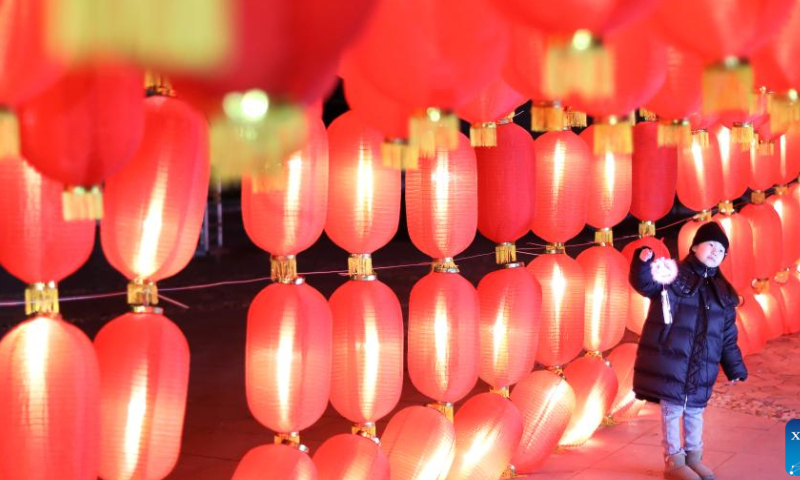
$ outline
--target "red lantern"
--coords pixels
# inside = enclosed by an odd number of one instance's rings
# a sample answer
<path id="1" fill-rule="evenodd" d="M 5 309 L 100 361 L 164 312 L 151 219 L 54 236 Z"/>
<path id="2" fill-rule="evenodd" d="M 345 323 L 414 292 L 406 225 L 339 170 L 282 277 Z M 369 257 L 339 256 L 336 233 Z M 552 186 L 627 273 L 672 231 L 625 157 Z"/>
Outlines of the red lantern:
<path id="1" fill-rule="evenodd" d="M 471 124 L 470 135 L 471 145 L 477 147 L 492 147 L 497 146 L 497 124 L 508 115 L 513 113 L 518 106 L 526 102 L 526 98 L 506 83 L 499 75 L 492 82 L 488 84 L 475 96 L 456 110 L 457 115 Z"/>
<path id="2" fill-rule="evenodd" d="M 482 393 L 470 398 L 459 410 L 454 419 L 456 438 L 456 450 L 455 459 L 447 477 L 448 480 L 458 480 L 467 478 L 471 480 L 496 480 L 501 477 L 521 439 L 523 428 L 522 417 L 516 406 L 509 400 L 499 395 L 491 393 Z"/>
<path id="3" fill-rule="evenodd" d="M 560 376 L 548 371 L 539 370 L 529 374 L 514 387 L 510 398 L 522 414 L 524 430 L 518 446 L 511 460 L 518 473 L 529 473 L 537 470 L 552 453 L 568 424 L 575 406 L 575 397 L 572 387 Z"/>
<path id="4" fill-rule="evenodd" d="M 535 206 L 531 228 L 535 234 L 549 242 L 565 242 L 579 233 L 586 222 L 589 176 L 585 174 L 590 169 L 591 155 L 590 150 L 584 141 L 570 131 L 547 132 L 535 141 L 536 160 L 535 165 Z"/>
<path id="5" fill-rule="evenodd" d="M 737 317 L 741 322 L 749 342 L 748 349 L 749 353 L 756 353 L 761 350 L 766 343 L 768 334 L 767 329 L 767 319 L 761 306 L 751 291 L 747 290 L 740 292 L 741 301 L 737 309 Z"/>
<path id="6" fill-rule="evenodd" d="M 699 112 L 701 108 L 703 63 L 699 57 L 693 53 L 677 48 L 671 45 L 666 45 L 666 77 L 664 83 L 658 91 L 646 104 L 646 108 L 657 115 L 660 121 L 658 129 L 659 133 L 658 145 L 662 146 L 671 145 L 687 145 L 690 141 L 690 127 L 687 120 L 691 114 Z"/>
<path id="7" fill-rule="evenodd" d="M 636 250 L 641 247 L 647 247 L 654 251 L 655 258 L 665 257 L 666 258 L 670 258 L 670 253 L 663 241 L 651 236 L 644 236 L 646 237 L 639 238 L 627 244 L 622 250 L 622 254 L 630 265 L 635 251 Z"/>
<path id="8" fill-rule="evenodd" d="M 100 406 L 98 361 L 90 342 L 83 332 L 56 316 L 37 316 L 19 324 L 4 336 L 0 344 L 0 418 L 0 468 L 4 479 L 17 480 L 43 479 L 84 480 L 97 477 L 100 443 L 99 412 Z"/>
<path id="9" fill-rule="evenodd" d="M 381 440 L 381 446 L 388 456 L 392 479 L 405 480 L 422 480 L 432 478 L 445 478 L 454 460 L 456 435 L 453 424 L 438 411 L 429 407 L 411 406 L 397 412 L 389 422 Z"/>
<path id="10" fill-rule="evenodd" d="M 677 195 L 682 204 L 688 208 L 696 211 L 709 210 L 722 199 L 722 169 L 719 144 L 713 135 L 708 135 L 708 144 L 705 146 L 699 135 L 692 135 L 691 148 L 679 149 L 678 156 L 678 168 Z"/>
<path id="11" fill-rule="evenodd" d="M 360 72 L 353 69 L 349 69 L 343 72 L 344 94 L 348 104 L 359 117 L 366 123 L 379 130 L 385 138 L 394 139 L 408 139 L 409 117 L 413 114 L 413 109 L 392 98 L 364 78 Z"/>
<path id="12" fill-rule="evenodd" d="M 781 219 L 775 209 L 769 203 L 762 203 L 758 204 L 750 203 L 741 210 L 741 215 L 745 217 L 750 223 L 753 235 L 753 253 L 757 255 L 758 261 L 754 263 L 755 278 L 762 279 L 770 279 L 781 267 L 783 256 Z"/>
<path id="13" fill-rule="evenodd" d="M 408 374 L 414 386 L 424 395 L 443 403 L 452 403 L 461 399 L 469 393 L 477 381 L 479 365 L 478 350 L 479 299 L 474 287 L 465 279 L 458 274 L 433 272 L 420 279 L 412 288 L 409 301 L 408 342 Z"/>
<path id="14" fill-rule="evenodd" d="M 752 161 L 751 169 L 752 173 L 749 186 L 753 190 L 760 191 L 764 191 L 774 186 L 779 179 L 780 175 L 780 161 L 781 157 L 780 146 L 780 142 L 774 145 L 770 144 L 760 144 L 756 150 L 756 154 L 751 157 Z"/>
<path id="15" fill-rule="evenodd" d="M 534 208 L 535 162 L 535 144 L 529 133 L 523 128 L 513 123 L 497 125 L 497 146 L 493 148 L 476 148 L 478 188 L 478 229 L 482 235 L 497 244 L 515 241 L 526 234 L 530 227 Z"/>
<path id="16" fill-rule="evenodd" d="M 699 217 L 685 223 L 680 229 L 678 237 L 678 259 L 683 259 L 690 254 L 691 245 L 698 229 L 704 224 L 711 220 L 710 214 L 708 215 Z"/>
<path id="17" fill-rule="evenodd" d="M 596 352 L 606 351 L 620 342 L 624 334 L 629 305 L 628 276 L 629 266 L 623 255 L 611 246 L 595 246 L 581 252 L 577 258 L 577 263 L 582 267 L 585 281 L 585 317 L 583 346 L 586 350 Z"/>
<path id="18" fill-rule="evenodd" d="M 769 32 L 774 35 L 770 40 L 753 54 L 751 59 L 755 74 L 756 85 L 765 85 L 771 90 L 777 92 L 785 92 L 791 89 L 795 89 L 800 83 L 800 70 L 796 62 L 792 61 L 800 52 L 800 38 L 798 34 L 800 27 L 800 9 L 792 8 L 788 18 L 783 21 L 783 25 L 775 32 Z"/>
<path id="19" fill-rule="evenodd" d="M 755 258 L 753 250 L 753 233 L 749 221 L 741 215 L 734 212 L 730 214 L 721 213 L 714 216 L 713 220 L 723 228 L 729 240 L 729 247 L 726 257 L 721 264 L 720 268 L 724 276 L 734 287 L 739 292 L 750 288 L 752 280 L 755 276 Z"/>
<path id="20" fill-rule="evenodd" d="M 633 391 L 633 386 L 634 364 L 638 347 L 637 343 L 627 343 L 618 345 L 609 355 L 608 359 L 615 374 L 618 382 L 618 392 L 609 411 L 609 413 L 615 421 L 623 421 L 633 419 L 637 414 L 641 407 L 635 406 L 638 402 Z"/>
<path id="21" fill-rule="evenodd" d="M 780 293 L 785 307 L 785 332 L 790 333 L 795 333 L 800 331 L 800 279 L 792 275 L 786 275 L 786 281 L 776 280 L 776 286 Z"/>
<path id="22" fill-rule="evenodd" d="M 535 102 L 546 100 L 546 97 L 542 91 L 542 78 L 546 53 L 546 37 L 542 31 L 512 22 L 509 26 L 511 34 L 508 57 L 502 71 L 503 78 L 511 87 Z"/>
<path id="23" fill-rule="evenodd" d="M 157 313 L 127 313 L 113 320 L 101 329 L 94 342 L 100 367 L 101 418 L 100 477 L 112 479 L 125 478 L 141 480 L 162 479 L 172 471 L 179 457 L 188 386 L 190 355 L 188 343 L 179 328 L 166 317 Z"/>
<path id="24" fill-rule="evenodd" d="M 766 329 L 764 328 L 766 340 L 773 340 L 786 333 L 786 312 L 783 297 L 781 293 L 772 289 L 769 289 L 754 296 L 764 313 Z"/>
<path id="25" fill-rule="evenodd" d="M 737 345 L 741 352 L 742 357 L 745 357 L 750 354 L 750 341 L 745 330 L 741 320 L 738 315 L 735 321 L 738 333 L 737 340 Z"/>
<path id="26" fill-rule="evenodd" d="M 328 194 L 328 143 L 326 131 L 321 120 L 310 120 L 309 140 L 307 145 L 284 160 L 280 171 L 267 173 L 260 177 L 242 177 L 242 213 L 245 230 L 255 244 L 274 256 L 293 255 L 305 250 L 315 243 L 324 229 Z"/>
<path id="27" fill-rule="evenodd" d="M 424 253 L 433 258 L 444 258 L 453 257 L 467 248 L 474 238 L 478 218 L 477 209 L 477 170 L 475 153 L 464 135 L 459 134 L 458 150 L 439 149 L 435 156 L 420 158 L 419 169 L 407 172 L 406 177 L 406 211 L 409 235 L 415 246 Z"/>
<path id="28" fill-rule="evenodd" d="M 778 215 L 781 221 L 782 247 L 782 256 L 780 262 L 781 268 L 788 268 L 795 263 L 800 256 L 800 204 L 793 199 L 785 188 L 778 188 L 780 192 L 767 198 L 766 202 L 774 208 Z"/>
<path id="29" fill-rule="evenodd" d="M 400 211 L 401 184 L 400 171 L 386 166 L 382 163 L 380 146 L 383 138 L 379 132 L 363 122 L 355 112 L 348 112 L 335 120 L 328 129 L 330 150 L 329 157 L 329 196 L 325 229 L 328 236 L 338 245 L 349 252 L 359 254 L 370 254 L 388 243 L 397 231 Z"/>
<path id="30" fill-rule="evenodd" d="M 346 434 L 341 434 L 332 437 L 325 441 L 317 450 L 313 457 L 313 461 L 316 466 L 319 480 L 390 480 L 390 468 L 388 458 L 376 442 L 358 435 Z"/>
<path id="31" fill-rule="evenodd" d="M 629 310 L 627 320 L 626 328 L 640 336 L 646 319 L 648 315 L 651 301 L 650 299 L 641 295 L 632 288 L 629 288 Z"/>
<path id="32" fill-rule="evenodd" d="M 392 290 L 380 281 L 349 281 L 335 291 L 329 300 L 333 321 L 333 348 L 330 399 L 332 404 L 341 415 L 356 424 L 373 423 L 387 414 L 394 408 L 400 397 L 403 381 L 403 348 L 404 338 L 402 313 L 399 301 Z"/>
<path id="33" fill-rule="evenodd" d="M 479 283 L 477 291 L 480 302 L 480 378 L 494 388 L 507 387 L 516 383 L 533 369 L 539 341 L 539 332 L 542 303 L 542 288 L 536 280 L 521 264 L 510 264 L 515 266 L 488 273 Z"/>
<path id="34" fill-rule="evenodd" d="M 677 180 L 677 164 L 678 152 L 676 147 L 658 147 L 658 125 L 653 122 L 644 122 L 636 125 L 633 129 L 634 150 L 632 157 L 632 190 L 630 212 L 641 221 L 655 221 L 667 214 L 673 205 Z"/>
<path id="35" fill-rule="evenodd" d="M 315 465 L 305 452 L 291 446 L 271 444 L 253 448 L 243 457 L 234 473 L 232 480 L 259 480 L 263 478 L 266 471 L 275 478 L 289 480 L 317 480 L 318 476 Z"/>
<path id="36" fill-rule="evenodd" d="M 781 154 L 780 179 L 780 184 L 787 184 L 800 176 L 800 126 L 793 124 L 788 131 L 783 137 L 781 141 L 786 143 L 785 144 Z"/>
<path id="37" fill-rule="evenodd" d="M 594 228 L 610 228 L 622 221 L 627 215 L 631 205 L 632 191 L 632 159 L 631 154 L 607 152 L 593 155 L 589 171 L 589 188 L 587 217 L 586 222 Z M 583 131 L 580 136 L 586 141 L 587 145 L 593 145 L 596 128 L 593 124 Z"/>
<path id="38" fill-rule="evenodd" d="M 564 374 L 575 392 L 576 406 L 568 426 L 558 444 L 563 447 L 576 447 L 584 444 L 594 433 L 611 407 L 618 391 L 618 382 L 614 371 L 608 366 L 602 358 L 587 356 L 574 361 L 564 369 Z"/>
<path id="39" fill-rule="evenodd" d="M 585 280 L 581 265 L 565 254 L 546 254 L 536 258 L 527 267 L 542 287 L 542 312 L 539 342 L 536 359 L 540 363 L 546 366 L 559 366 L 564 365 L 578 355 L 582 348 L 584 333 L 584 306 Z"/>
<path id="40" fill-rule="evenodd" d="M 722 200 L 732 200 L 741 197 L 746 191 L 751 179 L 751 158 L 754 153 L 751 148 L 742 149 L 740 145 L 733 142 L 731 130 L 721 124 L 717 124 L 709 130 L 709 135 L 715 136 L 719 149 L 722 168 Z"/>

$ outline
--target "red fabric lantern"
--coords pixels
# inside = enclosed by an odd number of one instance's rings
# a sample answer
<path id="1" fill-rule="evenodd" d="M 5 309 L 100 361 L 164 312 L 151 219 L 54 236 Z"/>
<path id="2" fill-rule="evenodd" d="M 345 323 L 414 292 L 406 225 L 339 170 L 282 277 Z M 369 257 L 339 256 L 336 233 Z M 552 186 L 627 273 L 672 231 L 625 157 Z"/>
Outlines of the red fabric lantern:
<path id="1" fill-rule="evenodd" d="M 755 260 L 752 228 L 746 217 L 736 213 L 731 214 L 716 214 L 712 219 L 723 228 L 729 240 L 729 247 L 726 257 L 721 264 L 720 268 L 724 276 L 734 287 L 738 291 L 748 290 L 755 275 Z"/>
<path id="2" fill-rule="evenodd" d="M 758 255 L 758 261 L 754 263 L 755 278 L 762 279 L 769 279 L 780 269 L 783 255 L 781 219 L 775 209 L 769 203 L 757 204 L 750 203 L 741 210 L 741 215 L 745 217 L 750 223 L 753 235 L 753 253 Z"/>
<path id="3" fill-rule="evenodd" d="M 389 458 L 392 479 L 405 480 L 422 480 L 430 478 L 445 478 L 454 460 L 456 435 L 453 424 L 443 415 L 435 409 L 419 406 L 411 406 L 397 412 L 389 422 L 381 440 L 381 446 Z"/>
<path id="4" fill-rule="evenodd" d="M 401 171 L 385 166 L 382 161 L 380 148 L 383 138 L 379 132 L 366 124 L 353 112 L 348 112 L 335 120 L 328 129 L 330 151 L 329 156 L 329 196 L 325 229 L 328 236 L 338 245 L 349 252 L 362 254 L 371 253 L 387 244 L 397 231 L 400 212 L 401 182 Z"/>
<path id="5" fill-rule="evenodd" d="M 684 206 L 692 210 L 699 211 L 711 209 L 722 199 L 722 166 L 720 156 L 720 147 L 714 135 L 708 135 L 708 145 L 704 145 L 697 135 L 693 135 L 691 147 L 678 150 L 678 178 L 676 190 L 678 198 Z"/>
<path id="6" fill-rule="evenodd" d="M 78 269 L 89 257 L 94 246 L 95 226 L 94 221 L 65 222 L 62 216 L 62 185 L 40 174 L 19 157 L 0 158 L 0 211 L 1 226 L 0 231 L 0 263 L 7 271 L 27 284 L 52 281 L 58 282 Z"/>
<path id="7" fill-rule="evenodd" d="M 634 406 L 637 402 L 633 389 L 633 369 L 638 347 L 637 343 L 627 343 L 618 345 L 609 355 L 608 359 L 615 374 L 618 382 L 618 389 L 617 394 L 608 413 L 617 421 L 623 421 L 631 419 L 635 417 L 639 410 Z"/>
<path id="8" fill-rule="evenodd" d="M 533 192 L 535 181 L 535 154 L 534 141 L 525 129 L 513 123 L 497 125 L 497 146 L 493 148 L 476 148 L 478 188 L 478 229 L 482 235 L 496 243 L 513 242 L 525 235 L 530 227 L 535 198 Z"/>
<path id="9" fill-rule="evenodd" d="M 406 211 L 409 235 L 416 248 L 432 258 L 442 258 L 453 257 L 467 248 L 474 238 L 478 220 L 477 207 L 477 175 L 476 156 L 466 137 L 460 133 L 458 148 L 452 152 L 441 147 L 433 157 L 421 157 L 419 169 L 406 172 Z"/>
<path id="10" fill-rule="evenodd" d="M 766 322 L 765 321 L 766 328 L 764 329 L 766 340 L 773 340 L 779 337 L 785 333 L 786 319 L 786 314 L 785 305 L 781 293 L 775 289 L 770 288 L 768 291 L 756 294 L 755 298 L 763 310 Z"/>
<path id="11" fill-rule="evenodd" d="M 665 257 L 666 258 L 670 258 L 670 253 L 663 241 L 654 237 L 646 236 L 648 237 L 639 238 L 627 244 L 622 250 L 622 254 L 630 265 L 635 251 L 635 250 L 641 247 L 647 247 L 654 251 L 655 258 Z"/>
<path id="12" fill-rule="evenodd" d="M 748 350 L 750 354 L 759 352 L 766 343 L 768 334 L 767 329 L 767 321 L 763 309 L 751 291 L 747 290 L 740 292 L 741 301 L 737 309 L 737 318 L 740 320 L 748 338 L 749 346 Z"/>
<path id="13" fill-rule="evenodd" d="M 618 391 L 618 381 L 614 372 L 600 357 L 583 357 L 573 362 L 564 369 L 564 374 L 575 392 L 576 406 L 568 427 L 559 441 L 559 445 L 563 447 L 574 447 L 582 445 L 586 442 L 600 425 L 605 415 L 611 407 Z"/>
<path id="14" fill-rule="evenodd" d="M 784 193 L 773 195 L 767 198 L 767 203 L 771 205 L 777 213 L 781 221 L 782 247 L 782 256 L 780 262 L 781 268 L 787 268 L 794 264 L 800 256 L 800 203 L 796 202 L 786 191 Z"/>
<path id="15" fill-rule="evenodd" d="M 512 88 L 534 101 L 541 101 L 547 99 L 542 91 L 542 78 L 544 66 L 543 62 L 546 54 L 546 37 L 541 30 L 531 28 L 512 22 L 509 26 L 511 37 L 508 57 L 502 71 L 503 78 Z"/>
<path id="16" fill-rule="evenodd" d="M 316 466 L 319 480 L 390 480 L 390 468 L 388 458 L 376 442 L 358 435 L 346 434 L 341 434 L 332 437 L 325 441 L 317 450 L 313 457 L 313 461 Z"/>
<path id="17" fill-rule="evenodd" d="M 622 221 L 627 215 L 631 205 L 632 191 L 632 159 L 631 154 L 607 152 L 593 155 L 589 171 L 589 188 L 587 217 L 586 222 L 594 228 L 610 228 Z M 593 145 L 596 126 L 592 125 L 583 131 L 580 135 L 589 146 Z"/>
<path id="18" fill-rule="evenodd" d="M 589 351 L 602 352 L 611 348 L 621 341 L 627 321 L 629 295 L 628 286 L 628 278 L 629 266 L 624 256 L 611 246 L 596 246 L 585 250 L 579 254 L 576 260 L 583 270 L 585 285 L 585 317 L 583 347 Z"/>
<path id="19" fill-rule="evenodd" d="M 318 476 L 316 467 L 307 454 L 294 447 L 283 445 L 270 444 L 256 447 L 251 450 L 243 457 L 234 473 L 232 480 L 262 480 L 266 471 L 275 478 L 290 480 L 317 480 Z"/>
<path id="20" fill-rule="evenodd" d="M 666 75 L 664 83 L 658 91 L 646 104 L 646 108 L 657 115 L 659 119 L 669 121 L 686 119 L 692 114 L 700 111 L 701 107 L 703 63 L 699 57 L 695 54 L 671 45 L 666 45 Z M 668 144 L 674 145 L 680 142 L 663 142 L 662 145 Z"/>
<path id="21" fill-rule="evenodd" d="M 403 345 L 404 341 L 403 320 L 400 304 L 394 292 L 379 280 L 367 281 L 348 281 L 334 292 L 329 302 L 333 318 L 333 349 L 330 399 L 332 404 L 341 415 L 355 423 L 373 423 L 387 414 L 394 408 L 400 397 L 403 381 Z"/>
<path id="22" fill-rule="evenodd" d="M 468 394 L 477 382 L 479 366 L 478 349 L 479 299 L 474 287 L 465 279 L 458 274 L 433 272 L 420 279 L 412 288 L 409 301 L 408 342 L 408 374 L 414 386 L 423 394 L 440 402 L 456 402 Z"/>
<path id="23" fill-rule="evenodd" d="M 800 69 L 794 60 L 800 53 L 800 36 L 800 8 L 792 8 L 787 19 L 783 19 L 783 25 L 775 32 L 770 32 L 771 38 L 767 43 L 752 55 L 751 60 L 754 69 L 756 84 L 767 86 L 771 91 L 784 92 L 796 88 L 800 83 Z"/>
<path id="24" fill-rule="evenodd" d="M 546 254 L 536 258 L 527 267 L 542 287 L 542 311 L 539 342 L 536 359 L 540 363 L 547 366 L 559 366 L 564 365 L 578 355 L 582 348 L 584 333 L 584 310 L 585 278 L 580 264 L 565 254 Z"/>
<path id="25" fill-rule="evenodd" d="M 780 172 L 781 176 L 780 181 L 781 184 L 787 184 L 800 176 L 800 126 L 793 124 L 785 135 L 781 141 L 785 142 L 785 148 L 782 150 Z"/>
<path id="26" fill-rule="evenodd" d="M 471 124 L 470 135 L 471 144 L 476 147 L 492 147 L 497 146 L 497 122 L 514 113 L 516 107 L 526 102 L 526 98 L 506 83 L 502 77 L 498 77 L 488 84 L 475 96 L 456 110 L 457 115 Z"/>
<path id="27" fill-rule="evenodd" d="M 788 275 L 785 282 L 779 280 L 774 283 L 781 294 L 785 309 L 785 333 L 795 333 L 800 331 L 800 279 L 792 275 Z"/>
<path id="28" fill-rule="evenodd" d="M 0 469 L 4 479 L 13 480 L 47 479 L 84 480 L 97 478 L 100 442 L 99 414 L 100 404 L 98 363 L 90 342 L 84 333 L 59 317 L 38 316 L 19 324 L 5 335 L 0 343 L 0 417 Z"/>
<path id="29" fill-rule="evenodd" d="M 751 180 L 751 159 L 754 153 L 753 149 L 744 149 L 733 141 L 731 130 L 721 124 L 717 124 L 710 129 L 709 134 L 715 136 L 719 149 L 722 168 L 722 200 L 729 200 L 737 199 L 745 193 Z"/>
<path id="30" fill-rule="evenodd" d="M 480 302 L 480 378 L 495 388 L 507 387 L 516 383 L 533 369 L 539 341 L 540 320 L 542 304 L 542 287 L 525 268 L 505 268 L 487 274 L 479 283 L 477 291 Z"/>
<path id="31" fill-rule="evenodd" d="M 709 222 L 705 218 L 700 220 L 694 219 L 685 223 L 680 229 L 678 237 L 678 259 L 683 259 L 692 252 L 689 251 L 697 230 L 704 224 Z"/>
<path id="32" fill-rule="evenodd" d="M 467 478 L 471 480 L 496 480 L 501 477 L 521 439 L 523 428 L 521 413 L 512 402 L 502 396 L 491 393 L 481 393 L 470 398 L 459 410 L 455 416 L 454 422 L 456 437 L 456 450 L 455 459 L 447 477 L 448 480 L 458 480 Z"/>
<path id="33" fill-rule="evenodd" d="M 145 101 L 146 117 L 146 132 L 139 149 L 131 162 L 118 173 L 107 181 L 105 189 L 105 214 L 101 224 L 101 238 L 103 250 L 110 264 L 129 279 L 161 280 L 165 274 L 176 273 L 186 265 L 194 253 L 205 208 L 209 169 L 207 128 L 205 120 L 183 101 L 163 96 L 152 96 Z M 191 233 L 195 234 L 193 238 L 186 238 Z"/>
<path id="34" fill-rule="evenodd" d="M 288 284 L 274 283 L 263 289 L 253 301 L 248 312 L 248 321 L 246 347 L 246 389 L 248 405 L 251 412 L 259 422 L 277 433 L 297 432 L 308 427 L 318 420 L 324 412 L 329 399 L 331 372 L 331 311 L 325 299 L 318 291 L 306 284 Z"/>
<path id="35" fill-rule="evenodd" d="M 139 480 L 162 479 L 172 471 L 179 457 L 188 386 L 190 357 L 188 342 L 178 327 L 163 315 L 156 313 L 127 313 L 113 320 L 101 329 L 94 342 L 100 367 L 101 416 L 100 477 L 113 479 L 126 478 Z"/>
<path id="36" fill-rule="evenodd" d="M 351 69 L 343 73 L 344 94 L 348 104 L 353 110 L 364 122 L 379 130 L 385 138 L 394 139 L 407 139 L 409 135 L 409 117 L 413 114 L 413 109 L 394 99 L 366 80 L 360 72 Z"/>
<path id="37" fill-rule="evenodd" d="M 259 247 L 273 255 L 290 255 L 299 253 L 314 244 L 324 230 L 328 193 L 328 143 L 326 131 L 321 120 L 311 119 L 308 143 L 305 147 L 286 158 L 280 170 L 253 178 L 246 176 L 242 178 L 242 213 L 245 230 L 252 241 Z"/>
<path id="38" fill-rule="evenodd" d="M 720 115 L 715 113 L 697 113 L 689 116 L 689 119 L 691 126 L 693 136 L 702 131 L 707 131 L 714 125 L 719 122 Z"/>
<path id="39" fill-rule="evenodd" d="M 646 318 L 649 312 L 650 304 L 650 299 L 639 294 L 632 287 L 629 291 L 629 309 L 626 326 L 627 329 L 641 336 L 641 334 Z"/>
<path id="40" fill-rule="evenodd" d="M 633 127 L 634 148 L 632 158 L 632 188 L 630 212 L 641 221 L 655 221 L 667 214 L 673 205 L 677 181 L 677 168 L 678 149 L 674 147 L 658 147 L 658 125 L 653 122 L 642 122 Z"/>
<path id="41" fill-rule="evenodd" d="M 565 242 L 579 233 L 586 222 L 589 176 L 585 173 L 590 170 L 591 158 L 591 151 L 582 139 L 570 131 L 547 132 L 535 141 L 535 206 L 531 229 L 538 236 L 549 242 Z"/>
<path id="42" fill-rule="evenodd" d="M 575 406 L 575 397 L 572 387 L 560 376 L 548 371 L 540 370 L 529 374 L 514 387 L 510 399 L 518 408 L 523 417 L 523 434 L 511 461 L 518 473 L 529 473 L 537 470 L 552 453 L 568 424 Z"/>
<path id="43" fill-rule="evenodd" d="M 774 186 L 779 179 L 780 175 L 780 161 L 781 157 L 780 148 L 780 142 L 771 146 L 774 148 L 764 148 L 770 145 L 759 145 L 756 151 L 756 154 L 751 157 L 752 161 L 751 168 L 752 174 L 749 185 L 752 190 L 764 191 Z"/>

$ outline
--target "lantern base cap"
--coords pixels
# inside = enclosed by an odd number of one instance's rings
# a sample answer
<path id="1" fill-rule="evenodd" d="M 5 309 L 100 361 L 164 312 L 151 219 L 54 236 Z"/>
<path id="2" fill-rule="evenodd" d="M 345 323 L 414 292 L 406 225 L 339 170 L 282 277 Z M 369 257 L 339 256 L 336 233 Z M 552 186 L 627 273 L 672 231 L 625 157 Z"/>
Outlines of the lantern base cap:
<path id="1" fill-rule="evenodd" d="M 493 122 L 484 123 L 472 124 L 470 127 L 470 142 L 472 147 L 497 147 L 497 124 Z"/>
<path id="2" fill-rule="evenodd" d="M 5 108 L 0 108 L 0 160 L 7 157 L 16 157 L 20 155 L 19 129 L 17 117 L 12 111 Z"/>
<path id="3" fill-rule="evenodd" d="M 436 410 L 443 414 L 451 423 L 454 421 L 454 407 L 452 403 L 446 402 L 434 402 L 427 404 L 427 406 Z"/>
<path id="4" fill-rule="evenodd" d="M 103 199 L 102 192 L 99 186 L 95 185 L 87 188 L 78 186 L 66 188 L 62 194 L 62 210 L 64 221 L 100 220 L 103 216 Z"/>
<path id="5" fill-rule="evenodd" d="M 29 285 L 25 290 L 25 312 L 27 316 L 48 315 L 59 315 L 58 289 L 56 282 L 50 282 L 40 282 Z"/>
<path id="6" fill-rule="evenodd" d="M 416 114 L 409 119 L 409 144 L 416 146 L 419 151 L 419 155 L 425 157 L 433 157 L 438 150 L 455 150 L 458 146 L 459 120 L 456 115 L 438 108 L 431 107 L 422 112 Z"/>
<path id="7" fill-rule="evenodd" d="M 560 102 L 534 102 L 530 109 L 531 121 L 530 130 L 536 132 L 540 132 L 561 131 L 569 127 L 567 121 L 564 109 Z"/>
<path id="8" fill-rule="evenodd" d="M 608 50 L 604 48 L 600 39 L 592 35 L 589 30 L 582 29 L 575 32 L 571 38 L 549 38 L 545 57 L 545 69 L 546 74 L 542 87 L 544 95 L 549 98 L 563 98 L 572 93 L 576 93 L 589 99 L 608 98 L 614 95 L 614 77 L 612 57 Z"/>
<path id="9" fill-rule="evenodd" d="M 398 170 L 414 170 L 418 169 L 419 159 L 419 153 L 418 148 L 410 145 L 406 139 L 387 139 L 381 145 L 382 165 Z"/>

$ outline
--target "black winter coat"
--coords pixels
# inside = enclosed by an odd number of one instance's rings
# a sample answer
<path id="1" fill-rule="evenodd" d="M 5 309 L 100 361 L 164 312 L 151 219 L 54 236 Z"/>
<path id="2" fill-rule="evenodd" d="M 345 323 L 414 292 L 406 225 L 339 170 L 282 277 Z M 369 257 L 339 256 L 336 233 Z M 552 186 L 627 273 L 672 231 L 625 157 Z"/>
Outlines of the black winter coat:
<path id="1" fill-rule="evenodd" d="M 629 279 L 632 285 L 639 293 L 651 299 L 651 304 L 639 344 L 635 363 L 633 388 L 637 398 L 657 402 L 663 399 L 670 402 L 691 407 L 705 407 L 709 399 L 721 365 L 728 379 L 746 380 L 747 371 L 737 344 L 738 333 L 735 321 L 738 296 L 730 284 L 713 268 L 708 268 L 691 254 L 678 264 L 678 276 L 667 288 L 673 320 L 669 325 L 664 324 L 661 301 L 662 285 L 653 280 L 650 270 L 650 261 L 644 262 L 639 259 L 641 248 L 634 253 Z"/>

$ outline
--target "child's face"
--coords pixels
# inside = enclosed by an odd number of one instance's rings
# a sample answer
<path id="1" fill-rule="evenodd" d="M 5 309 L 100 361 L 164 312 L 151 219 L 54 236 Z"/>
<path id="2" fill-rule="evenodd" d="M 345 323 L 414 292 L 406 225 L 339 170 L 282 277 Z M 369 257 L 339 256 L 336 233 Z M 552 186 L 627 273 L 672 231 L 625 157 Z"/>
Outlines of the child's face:
<path id="1" fill-rule="evenodd" d="M 722 244 L 716 241 L 705 241 L 692 248 L 693 251 L 696 258 L 705 265 L 710 268 L 716 268 L 721 264 L 725 257 L 726 249 Z"/>

